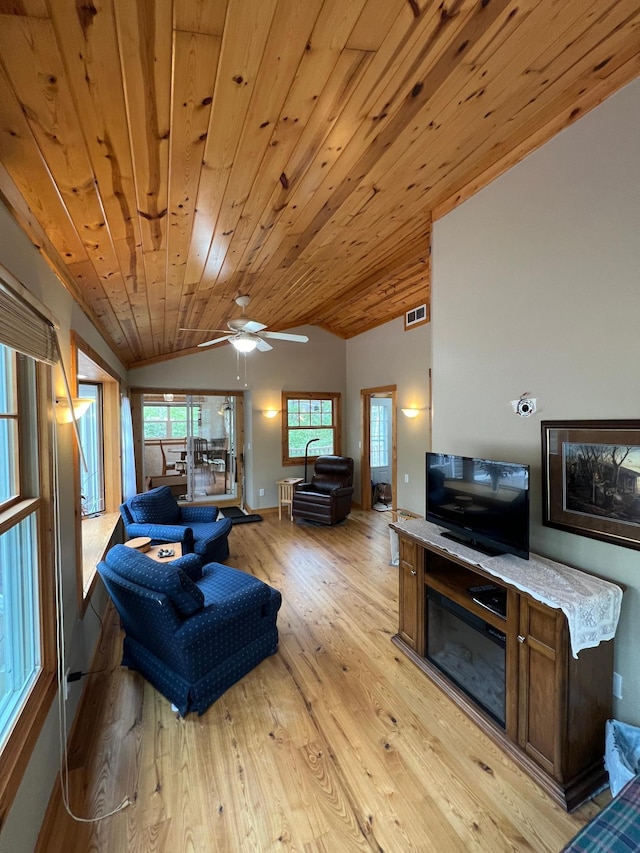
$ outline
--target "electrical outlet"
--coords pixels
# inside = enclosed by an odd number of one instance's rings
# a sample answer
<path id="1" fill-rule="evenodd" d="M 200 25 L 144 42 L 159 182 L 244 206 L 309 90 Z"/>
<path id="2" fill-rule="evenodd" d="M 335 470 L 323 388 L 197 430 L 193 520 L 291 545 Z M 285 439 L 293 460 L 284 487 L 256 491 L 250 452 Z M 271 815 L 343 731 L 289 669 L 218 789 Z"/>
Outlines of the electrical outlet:
<path id="1" fill-rule="evenodd" d="M 622 699 L 622 676 L 614 671 L 613 676 L 613 696 L 619 699 Z"/>
<path id="2" fill-rule="evenodd" d="M 404 477 L 404 481 L 405 483 L 409 483 L 409 474 L 405 474 Z"/>
<path id="3" fill-rule="evenodd" d="M 70 667 L 67 667 L 65 672 L 63 686 L 64 694 L 64 699 L 65 703 L 68 699 L 69 687 L 68 677 L 71 671 Z"/>
<path id="4" fill-rule="evenodd" d="M 265 489 L 264 488 L 260 488 L 262 489 L 259 489 L 259 495 L 260 497 L 264 497 L 265 493 Z"/>

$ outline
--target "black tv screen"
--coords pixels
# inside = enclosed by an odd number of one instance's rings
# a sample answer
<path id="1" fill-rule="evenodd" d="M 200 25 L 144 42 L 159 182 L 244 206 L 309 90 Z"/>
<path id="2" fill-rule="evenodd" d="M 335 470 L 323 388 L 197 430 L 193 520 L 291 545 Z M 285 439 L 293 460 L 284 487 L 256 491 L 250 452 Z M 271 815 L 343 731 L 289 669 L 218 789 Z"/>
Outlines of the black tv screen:
<path id="1" fill-rule="evenodd" d="M 426 457 L 426 520 L 449 530 L 448 536 L 489 554 L 510 553 L 528 559 L 529 555 L 529 465 L 487 459 L 427 452 Z"/>

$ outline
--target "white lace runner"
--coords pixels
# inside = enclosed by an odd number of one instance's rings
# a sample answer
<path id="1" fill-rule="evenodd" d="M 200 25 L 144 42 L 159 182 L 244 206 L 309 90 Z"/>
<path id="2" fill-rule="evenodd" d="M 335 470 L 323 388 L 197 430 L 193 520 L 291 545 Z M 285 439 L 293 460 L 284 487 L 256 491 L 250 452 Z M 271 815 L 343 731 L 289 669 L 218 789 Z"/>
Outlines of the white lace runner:
<path id="1" fill-rule="evenodd" d="M 444 537 L 441 528 L 423 519 L 408 519 L 396 522 L 394 526 L 442 549 L 510 584 L 550 607 L 562 610 L 567 618 L 572 652 L 575 658 L 582 649 L 595 646 L 614 637 L 619 619 L 623 591 L 615 584 L 541 556 L 531 554 L 529 561 L 510 555 L 489 557 L 474 549 Z"/>

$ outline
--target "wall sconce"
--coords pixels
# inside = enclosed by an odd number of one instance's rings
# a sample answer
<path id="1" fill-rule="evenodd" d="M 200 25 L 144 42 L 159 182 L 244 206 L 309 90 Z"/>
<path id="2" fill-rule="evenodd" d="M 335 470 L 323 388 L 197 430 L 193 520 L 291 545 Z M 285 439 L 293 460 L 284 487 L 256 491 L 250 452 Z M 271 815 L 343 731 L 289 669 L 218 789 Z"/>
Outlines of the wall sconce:
<path id="1" fill-rule="evenodd" d="M 269 419 L 273 419 L 274 418 L 279 414 L 279 410 L 269 409 L 262 411 L 263 416 Z"/>
<path id="2" fill-rule="evenodd" d="M 94 402 L 94 398 L 72 398 L 72 408 L 68 399 L 64 398 L 56 398 L 56 419 L 59 424 L 71 423 L 74 415 L 76 422 L 85 414 L 89 407 Z"/>
<path id="3" fill-rule="evenodd" d="M 422 409 L 416 408 L 409 407 L 411 408 L 402 408 L 401 410 L 404 415 L 408 418 L 413 419 L 417 417 Z"/>

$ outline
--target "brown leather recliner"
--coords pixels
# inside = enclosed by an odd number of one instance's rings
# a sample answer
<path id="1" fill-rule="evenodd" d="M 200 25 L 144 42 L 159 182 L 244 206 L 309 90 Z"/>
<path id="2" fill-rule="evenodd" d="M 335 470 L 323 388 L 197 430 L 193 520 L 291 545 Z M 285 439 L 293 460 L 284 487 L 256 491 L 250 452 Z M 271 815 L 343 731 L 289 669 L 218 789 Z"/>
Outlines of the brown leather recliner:
<path id="1" fill-rule="evenodd" d="M 346 518 L 350 512 L 353 493 L 353 470 L 354 462 L 352 458 L 337 456 L 318 456 L 315 465 L 314 474 L 310 482 L 304 482 L 296 485 L 293 493 L 292 518 L 306 519 L 323 524 L 335 524 Z"/>

